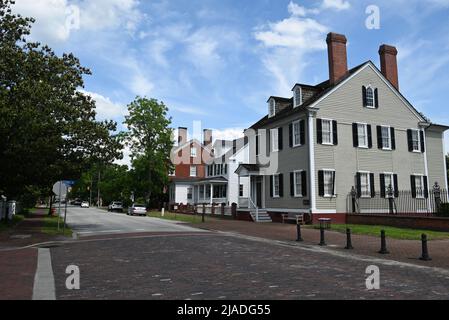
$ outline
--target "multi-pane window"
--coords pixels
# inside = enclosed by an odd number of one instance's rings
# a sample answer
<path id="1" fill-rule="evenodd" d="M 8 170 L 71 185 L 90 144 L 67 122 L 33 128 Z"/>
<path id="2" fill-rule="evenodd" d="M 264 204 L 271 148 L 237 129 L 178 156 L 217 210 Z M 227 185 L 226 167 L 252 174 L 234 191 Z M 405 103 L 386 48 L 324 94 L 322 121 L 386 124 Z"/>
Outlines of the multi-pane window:
<path id="1" fill-rule="evenodd" d="M 367 148 L 368 146 L 368 135 L 367 124 L 357 124 L 357 130 L 358 146 L 361 147 Z"/>
<path id="2" fill-rule="evenodd" d="M 322 140 L 323 144 L 333 144 L 333 136 L 332 129 L 333 131 L 332 121 L 323 119 L 322 122 Z"/>
<path id="3" fill-rule="evenodd" d="M 370 87 L 369 86 L 366 90 L 366 106 L 369 107 L 373 108 L 375 107 L 374 94 L 374 90 Z"/>
<path id="4" fill-rule="evenodd" d="M 244 186 L 242 183 L 239 187 L 239 197 L 243 197 L 244 195 Z"/>
<path id="5" fill-rule="evenodd" d="M 196 157 L 197 155 L 197 149 L 195 147 L 191 147 L 191 151 L 190 149 L 191 153 L 191 157 Z"/>
<path id="6" fill-rule="evenodd" d="M 293 123 L 293 147 L 296 147 L 301 145 L 301 123 L 300 121 L 296 121 L 294 122 Z"/>
<path id="7" fill-rule="evenodd" d="M 190 169 L 190 176 L 192 177 L 196 177 L 197 175 L 197 167 L 195 166 L 191 166 Z"/>
<path id="8" fill-rule="evenodd" d="M 270 132 L 271 150 L 273 152 L 278 152 L 279 150 L 279 132 L 278 128 L 274 129 L 271 129 Z"/>
<path id="9" fill-rule="evenodd" d="M 420 135 L 418 130 L 413 130 L 411 131 L 412 145 L 412 150 L 418 152 L 420 152 Z"/>
<path id="10" fill-rule="evenodd" d="M 328 170 L 324 170 L 323 172 L 324 182 L 324 196 L 325 196 L 329 197 L 334 196 L 335 192 L 335 186 L 334 188 L 335 180 L 335 171 Z"/>
<path id="11" fill-rule="evenodd" d="M 201 199 L 205 199 L 205 185 L 200 185 L 199 188 L 199 198 Z"/>
<path id="12" fill-rule="evenodd" d="M 302 103 L 302 92 L 301 87 L 297 86 L 294 91 L 294 106 L 297 107 L 301 105 Z"/>
<path id="13" fill-rule="evenodd" d="M 269 117 L 271 117 L 275 116 L 275 101 L 274 99 L 270 99 L 269 104 Z"/>
<path id="14" fill-rule="evenodd" d="M 227 197 L 227 186 L 225 185 L 217 185 L 213 186 L 213 198 L 218 199 L 222 199 Z"/>
<path id="15" fill-rule="evenodd" d="M 392 149 L 391 136 L 391 128 L 389 127 L 381 127 L 381 128 L 382 148 L 385 149 L 390 150 Z"/>
<path id="16" fill-rule="evenodd" d="M 385 173 L 384 175 L 385 185 L 384 185 L 386 197 L 390 197 L 394 196 L 395 191 L 394 176 L 393 174 L 389 173 Z M 391 194 L 388 193 L 392 192 L 391 193 Z M 391 186 L 391 191 L 390 189 Z"/>
<path id="17" fill-rule="evenodd" d="M 273 197 L 280 197 L 280 176 L 278 175 L 274 175 L 273 178 L 273 182 L 272 180 L 273 186 Z"/>
<path id="18" fill-rule="evenodd" d="M 371 195 L 370 175 L 370 174 L 366 172 L 361 172 L 360 175 L 360 185 L 361 197 L 370 197 Z"/>
<path id="19" fill-rule="evenodd" d="M 423 176 L 417 175 L 418 176 L 414 176 L 416 189 L 416 197 L 419 198 L 424 198 L 424 187 Z"/>
<path id="20" fill-rule="evenodd" d="M 294 172 L 294 193 L 295 197 L 302 197 L 303 195 L 302 176 L 302 171 L 298 171 Z"/>
<path id="21" fill-rule="evenodd" d="M 191 187 L 190 186 L 187 190 L 187 198 L 188 200 L 192 200 L 193 198 L 193 188 Z"/>

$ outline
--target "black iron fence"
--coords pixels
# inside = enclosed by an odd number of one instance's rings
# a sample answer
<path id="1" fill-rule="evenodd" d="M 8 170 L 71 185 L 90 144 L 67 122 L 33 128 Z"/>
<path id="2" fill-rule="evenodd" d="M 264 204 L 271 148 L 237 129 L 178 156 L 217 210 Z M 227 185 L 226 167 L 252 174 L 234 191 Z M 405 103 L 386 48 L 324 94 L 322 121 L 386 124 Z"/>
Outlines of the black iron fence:
<path id="1" fill-rule="evenodd" d="M 347 201 L 347 209 L 349 213 L 372 214 L 406 216 L 433 216 L 448 210 L 449 203 L 448 190 L 442 189 L 433 189 L 425 192 L 407 190 L 392 192 L 384 194 L 380 192 L 375 192 L 367 196 L 359 196 L 354 191 L 348 194 Z"/>

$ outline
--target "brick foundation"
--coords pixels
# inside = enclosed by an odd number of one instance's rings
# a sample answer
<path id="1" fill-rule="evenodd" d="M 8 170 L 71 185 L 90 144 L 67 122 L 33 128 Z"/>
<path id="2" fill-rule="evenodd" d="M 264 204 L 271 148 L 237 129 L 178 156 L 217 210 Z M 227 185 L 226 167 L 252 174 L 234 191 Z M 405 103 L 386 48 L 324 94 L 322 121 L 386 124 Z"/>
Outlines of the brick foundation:
<path id="1" fill-rule="evenodd" d="M 346 224 L 347 222 L 347 217 L 346 213 L 326 214 L 321 214 L 313 213 L 312 218 L 313 216 L 313 224 L 318 224 L 320 218 L 328 218 L 332 219 L 332 223 L 337 224 Z"/>

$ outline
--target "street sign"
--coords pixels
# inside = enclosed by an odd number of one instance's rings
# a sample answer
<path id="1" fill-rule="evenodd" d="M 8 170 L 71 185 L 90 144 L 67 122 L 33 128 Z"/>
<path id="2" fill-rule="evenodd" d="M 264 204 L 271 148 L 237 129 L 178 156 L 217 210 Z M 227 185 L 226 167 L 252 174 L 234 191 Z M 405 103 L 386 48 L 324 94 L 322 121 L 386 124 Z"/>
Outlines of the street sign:
<path id="1" fill-rule="evenodd" d="M 63 183 L 69 187 L 71 187 L 75 185 L 76 181 L 70 180 L 61 181 L 63 182 Z"/>
<path id="2" fill-rule="evenodd" d="M 61 198 L 66 196 L 68 191 L 68 187 L 67 186 L 64 182 L 60 181 L 58 182 L 57 182 L 53 185 L 53 189 L 52 189 L 54 194 L 57 195 L 61 200 Z"/>

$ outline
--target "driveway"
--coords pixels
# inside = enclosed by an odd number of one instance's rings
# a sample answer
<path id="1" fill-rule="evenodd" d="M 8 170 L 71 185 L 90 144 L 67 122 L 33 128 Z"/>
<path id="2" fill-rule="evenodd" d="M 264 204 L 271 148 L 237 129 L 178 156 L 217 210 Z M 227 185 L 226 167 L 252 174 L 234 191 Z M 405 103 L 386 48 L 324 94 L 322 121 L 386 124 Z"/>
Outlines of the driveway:
<path id="1" fill-rule="evenodd" d="M 170 221 L 154 218 L 147 217 L 127 216 L 126 214 L 112 213 L 95 208 L 91 208 L 69 207 L 67 214 L 67 223 L 78 237 L 94 236 L 112 234 L 142 233 L 151 232 L 160 232 L 164 233 L 181 232 L 204 232 L 204 231 L 190 227 L 178 222 Z"/>

